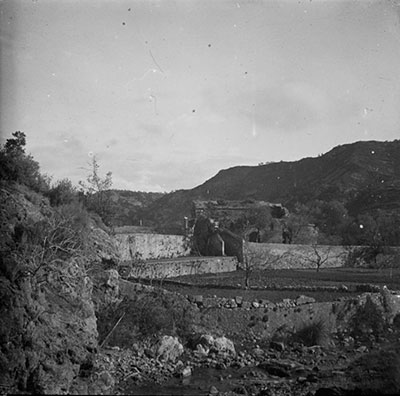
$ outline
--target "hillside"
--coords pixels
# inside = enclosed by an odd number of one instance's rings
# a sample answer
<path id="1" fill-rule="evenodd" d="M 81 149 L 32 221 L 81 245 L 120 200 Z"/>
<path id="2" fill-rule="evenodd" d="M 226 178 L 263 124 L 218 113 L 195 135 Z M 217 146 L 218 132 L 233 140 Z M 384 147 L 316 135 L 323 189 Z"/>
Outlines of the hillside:
<path id="1" fill-rule="evenodd" d="M 106 192 L 110 200 L 110 210 L 112 214 L 112 226 L 135 225 L 139 225 L 140 221 L 143 217 L 142 211 L 146 207 L 154 203 L 158 199 L 164 195 L 164 193 L 144 192 L 137 191 L 117 190 L 113 189 Z"/>
<path id="2" fill-rule="evenodd" d="M 0 387 L 4 394 L 99 394 L 109 392 L 110 385 L 98 378 L 94 381 L 87 375 L 82 375 L 82 370 L 94 371 L 98 355 L 100 322 L 97 317 L 104 307 L 117 300 L 107 285 L 108 270 L 119 261 L 117 245 L 107 232 L 99 217 L 89 213 L 77 202 L 57 207 L 50 206 L 48 199 L 24 185 L 0 181 L 0 201 L 2 205 L 0 213 L 0 302 Z"/>
<path id="3" fill-rule="evenodd" d="M 281 203 L 291 210 L 296 202 L 304 203 L 312 199 L 331 200 L 338 200 L 344 203 L 353 216 L 376 209 L 393 210 L 400 210 L 400 139 L 392 142 L 366 141 L 338 146 L 327 153 L 315 158 L 306 158 L 298 161 L 273 163 L 257 166 L 239 166 L 221 171 L 215 176 L 196 188 L 189 190 L 181 190 L 165 195 L 148 206 L 144 213 L 144 218 L 155 222 L 166 232 L 179 232 L 184 215 L 190 217 L 191 203 L 194 199 L 229 199 L 233 200 L 252 199 Z"/>

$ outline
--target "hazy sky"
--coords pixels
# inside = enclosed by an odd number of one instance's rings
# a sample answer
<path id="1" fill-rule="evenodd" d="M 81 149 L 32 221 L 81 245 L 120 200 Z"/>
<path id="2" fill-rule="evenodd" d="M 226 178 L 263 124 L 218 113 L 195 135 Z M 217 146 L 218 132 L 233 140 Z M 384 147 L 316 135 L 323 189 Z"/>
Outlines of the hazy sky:
<path id="1" fill-rule="evenodd" d="M 3 141 L 17 130 L 25 131 L 28 142 L 27 149 L 40 164 L 42 170 L 58 179 L 69 177 L 74 183 L 85 179 L 87 164 L 93 154 L 98 157 L 102 173 L 113 171 L 114 188 L 148 191 L 165 191 L 194 187 L 216 174 L 219 170 L 237 165 L 255 165 L 260 162 L 296 160 L 326 152 L 337 145 L 362 140 L 392 140 L 400 137 L 400 1 L 297 1 L 249 0 L 245 1 L 203 0 L 124 1 L 8 0 L 1 2 L 1 75 L 0 130 Z"/>

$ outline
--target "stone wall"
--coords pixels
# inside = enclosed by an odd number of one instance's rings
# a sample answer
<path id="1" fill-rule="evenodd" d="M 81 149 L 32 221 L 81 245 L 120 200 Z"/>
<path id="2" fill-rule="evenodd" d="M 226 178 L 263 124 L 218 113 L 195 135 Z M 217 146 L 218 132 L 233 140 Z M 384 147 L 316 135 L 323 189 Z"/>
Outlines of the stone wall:
<path id="1" fill-rule="evenodd" d="M 208 273 L 212 273 L 231 272 L 237 269 L 238 262 L 236 257 L 190 257 L 172 260 L 152 260 L 144 262 L 139 265 L 133 267 L 130 272 L 130 276 L 137 278 L 145 278 L 160 279 L 185 275 L 194 275 Z"/>
<path id="2" fill-rule="evenodd" d="M 247 242 L 243 248 L 243 252 L 255 267 L 253 268 L 270 269 L 316 268 L 318 257 L 323 261 L 321 268 L 335 268 L 344 266 L 350 249 L 360 248 L 356 246 L 349 247 L 341 246 L 317 245 L 287 244 L 263 243 L 255 243 Z M 377 263 L 381 262 L 395 266 L 400 262 L 400 247 L 390 247 L 384 255 L 381 254 L 377 256 Z"/>
<path id="3" fill-rule="evenodd" d="M 142 259 L 149 259 L 172 258 L 187 256 L 190 254 L 190 246 L 185 237 L 181 235 L 167 235 L 147 233 L 133 234 L 126 234 L 122 233 L 115 236 L 121 256 L 122 261 L 129 261 L 133 259 L 136 253 L 140 254 Z"/>
<path id="4" fill-rule="evenodd" d="M 319 254 L 322 260 L 326 260 L 320 268 L 329 268 L 340 267 L 344 265 L 347 254 L 346 249 L 342 246 L 334 246 L 320 245 L 316 246 L 308 245 L 286 244 L 247 243 L 244 247 L 244 253 L 251 261 L 256 268 L 267 269 L 306 268 L 315 268 Z"/>
<path id="5" fill-rule="evenodd" d="M 378 292 L 369 292 L 356 296 L 344 297 L 328 302 L 317 302 L 314 298 L 304 295 L 300 295 L 295 299 L 284 299 L 280 302 L 274 303 L 267 300 L 249 300 L 241 297 L 239 290 L 236 298 L 219 298 L 205 297 L 201 295 L 189 295 L 185 297 L 207 315 L 202 315 L 203 325 L 227 335 L 240 330 L 244 322 L 247 333 L 260 336 L 269 339 L 282 329 L 291 332 L 297 331 L 308 325 L 321 321 L 324 325 L 326 331 L 331 332 L 344 331 L 348 330 L 355 313 L 359 310 L 365 308 L 368 300 L 374 304 L 380 314 L 382 319 L 391 324 L 399 322 L 400 312 L 400 292 L 377 287 Z M 144 290 L 151 291 L 153 287 L 119 279 L 119 289 L 122 296 L 130 296 Z M 234 328 L 231 323 L 235 323 Z"/>
<path id="6" fill-rule="evenodd" d="M 311 297 L 301 295 L 296 299 L 285 299 L 281 302 L 273 303 L 266 300 L 257 300 L 251 301 L 243 299 L 239 296 L 233 299 L 225 298 L 206 298 L 200 295 L 196 296 L 188 296 L 189 300 L 196 304 L 202 309 L 207 311 L 207 324 L 210 328 L 219 329 L 226 334 L 230 334 L 232 330 L 232 323 L 252 323 L 248 328 L 249 333 L 269 339 L 283 329 L 289 332 L 294 332 L 314 323 L 322 322 L 326 330 L 330 333 L 348 329 L 354 315 L 359 309 L 363 309 L 369 298 L 385 320 L 389 323 L 394 323 L 400 315 L 400 292 L 391 292 L 383 287 L 379 293 L 366 293 L 353 297 L 343 297 L 333 302 L 317 302 Z"/>

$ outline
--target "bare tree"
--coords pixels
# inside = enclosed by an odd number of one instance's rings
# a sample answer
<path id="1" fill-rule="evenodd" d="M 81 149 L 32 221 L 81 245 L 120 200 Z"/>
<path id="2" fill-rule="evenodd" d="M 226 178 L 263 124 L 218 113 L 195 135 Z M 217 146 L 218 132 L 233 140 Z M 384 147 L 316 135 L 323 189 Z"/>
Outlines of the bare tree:
<path id="1" fill-rule="evenodd" d="M 248 289 L 250 288 L 250 279 L 253 272 L 257 269 L 264 269 L 273 267 L 279 260 L 281 260 L 282 256 L 274 256 L 270 254 L 264 249 L 263 250 L 262 245 L 258 244 L 256 248 L 251 248 L 251 244 L 247 241 L 243 243 L 243 261 L 245 276 L 245 288 Z"/>
<path id="2" fill-rule="evenodd" d="M 249 248 L 248 243 L 246 242 L 243 247 L 244 247 L 243 252 L 243 260 L 245 275 L 245 288 L 248 289 L 250 288 L 250 279 L 251 275 L 254 270 L 256 264 L 255 259 L 255 252 L 251 252 Z"/>
<path id="3" fill-rule="evenodd" d="M 320 269 L 330 258 L 334 257 L 330 254 L 332 253 L 332 247 L 330 246 L 323 246 L 327 249 L 324 252 L 324 250 L 320 245 L 314 244 L 312 245 L 311 246 L 313 255 L 311 257 L 307 257 L 308 261 L 315 265 L 317 273 Z"/>
<path id="4" fill-rule="evenodd" d="M 106 191 L 110 189 L 112 185 L 112 172 L 107 172 L 104 178 L 99 175 L 99 164 L 96 156 L 93 156 L 90 164 L 90 172 L 85 182 L 83 181 L 78 181 L 85 196 L 88 208 L 94 211 L 105 221 L 107 221 L 110 214 L 110 199 L 107 198 Z"/>

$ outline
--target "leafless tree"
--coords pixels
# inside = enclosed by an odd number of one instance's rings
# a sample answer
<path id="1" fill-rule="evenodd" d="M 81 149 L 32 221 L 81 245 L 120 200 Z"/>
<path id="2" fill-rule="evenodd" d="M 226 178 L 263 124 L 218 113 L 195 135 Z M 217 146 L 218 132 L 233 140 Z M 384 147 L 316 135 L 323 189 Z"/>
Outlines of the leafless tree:
<path id="1" fill-rule="evenodd" d="M 99 214 L 103 221 L 107 222 L 108 218 L 110 215 L 110 204 L 111 202 L 109 196 L 105 193 L 112 187 L 112 173 L 108 171 L 104 178 L 100 176 L 99 171 L 100 166 L 97 157 L 93 155 L 91 162 L 89 163 L 90 169 L 86 181 L 78 181 L 85 199 L 87 207 Z"/>
<path id="2" fill-rule="evenodd" d="M 258 244 L 256 249 L 252 249 L 250 243 L 246 241 L 243 244 L 243 264 L 245 275 L 245 288 L 248 289 L 250 288 L 250 279 L 253 272 L 257 269 L 261 269 L 270 268 L 274 266 L 283 256 L 274 256 L 270 254 L 260 247 L 262 245 Z"/>
<path id="3" fill-rule="evenodd" d="M 327 249 L 323 249 L 320 245 L 314 244 L 312 244 L 311 247 L 312 251 L 312 255 L 311 257 L 307 257 L 307 260 L 312 263 L 316 267 L 316 271 L 319 272 L 320 268 L 331 258 L 333 257 L 332 252 L 332 247 L 327 245 L 323 247 Z"/>

